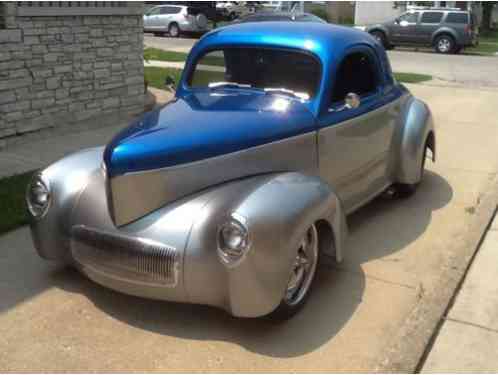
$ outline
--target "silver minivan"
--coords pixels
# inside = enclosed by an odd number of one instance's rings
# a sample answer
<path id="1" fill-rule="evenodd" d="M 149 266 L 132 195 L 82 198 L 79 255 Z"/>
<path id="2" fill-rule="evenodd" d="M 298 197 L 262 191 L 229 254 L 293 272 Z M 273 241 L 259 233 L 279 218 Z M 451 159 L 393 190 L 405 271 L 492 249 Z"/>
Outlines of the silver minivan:
<path id="1" fill-rule="evenodd" d="M 149 9 L 144 15 L 143 21 L 144 25 L 144 32 L 152 32 L 156 35 L 161 35 L 168 32 L 170 36 L 177 37 L 184 32 L 195 32 L 195 33 L 207 31 L 207 17 L 196 9 L 192 7 L 176 5 L 161 5 Z"/>

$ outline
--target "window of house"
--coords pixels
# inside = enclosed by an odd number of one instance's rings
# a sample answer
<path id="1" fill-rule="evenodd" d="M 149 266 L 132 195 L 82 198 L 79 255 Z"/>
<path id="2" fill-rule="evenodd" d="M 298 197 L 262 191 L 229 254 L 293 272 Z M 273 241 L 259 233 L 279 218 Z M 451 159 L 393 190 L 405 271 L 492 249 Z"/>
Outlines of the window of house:
<path id="1" fill-rule="evenodd" d="M 374 93 L 376 90 L 379 82 L 378 71 L 375 64 L 370 55 L 362 52 L 355 52 L 345 58 L 337 71 L 336 80 L 332 94 L 332 103 L 337 103 L 343 101 L 348 93 L 354 93 L 360 96 L 365 96 Z"/>
<path id="2" fill-rule="evenodd" d="M 468 22 L 468 15 L 465 13 L 448 13 L 447 17 L 446 18 L 446 22 L 448 23 L 467 24 Z"/>
<path id="3" fill-rule="evenodd" d="M 419 12 L 408 12 L 410 13 L 406 13 L 399 17 L 399 21 L 405 21 L 409 23 L 417 23 Z"/>
<path id="4" fill-rule="evenodd" d="M 442 19 L 443 13 L 441 12 L 425 12 L 422 14 L 421 23 L 435 24 L 440 23 L 441 19 Z"/>

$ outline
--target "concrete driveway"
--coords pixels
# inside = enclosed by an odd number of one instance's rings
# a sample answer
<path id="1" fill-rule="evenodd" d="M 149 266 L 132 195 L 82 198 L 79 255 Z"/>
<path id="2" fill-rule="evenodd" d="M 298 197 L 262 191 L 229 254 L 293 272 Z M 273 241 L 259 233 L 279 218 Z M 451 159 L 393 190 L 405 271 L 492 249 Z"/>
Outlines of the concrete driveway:
<path id="1" fill-rule="evenodd" d="M 389 51 L 388 54 L 394 71 L 399 72 L 408 72 L 431 75 L 435 78 L 445 81 L 457 83 L 475 87 L 498 87 L 498 57 L 477 56 L 465 55 L 444 55 L 428 52 L 415 52 L 411 49 Z M 145 35 L 144 40 L 145 46 L 188 53 L 193 45 L 198 40 L 193 38 L 180 38 L 156 37 Z"/>
<path id="2" fill-rule="evenodd" d="M 498 169 L 498 130 L 495 113 L 498 93 L 492 91 L 446 88 L 412 85 L 411 90 L 430 105 L 434 113 L 438 132 L 438 163 L 429 163 L 425 180 L 415 197 L 404 200 L 378 199 L 349 217 L 350 238 L 344 264 L 337 268 L 320 270 L 313 294 L 304 310 L 292 320 L 280 325 L 261 320 L 235 320 L 217 309 L 146 300 L 121 294 L 102 288 L 70 269 L 61 269 L 36 257 L 26 227 L 0 237 L 0 371 L 166 372 L 193 371 L 295 372 L 362 371 L 384 370 L 413 371 L 473 252 L 496 203 L 497 194 L 491 194 Z"/>

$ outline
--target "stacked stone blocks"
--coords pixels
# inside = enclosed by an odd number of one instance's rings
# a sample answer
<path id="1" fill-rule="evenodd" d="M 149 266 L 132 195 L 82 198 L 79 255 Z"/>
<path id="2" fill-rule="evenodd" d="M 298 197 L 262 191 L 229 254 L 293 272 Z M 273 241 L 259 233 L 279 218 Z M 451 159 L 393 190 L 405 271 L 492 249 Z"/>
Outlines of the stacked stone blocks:
<path id="1" fill-rule="evenodd" d="M 144 92 L 143 65 L 143 25 L 141 15 L 90 16 L 15 17 L 15 3 L 7 3 L 7 28 L 0 31 L 0 148 L 11 139 L 48 128 L 66 126 L 94 118 L 98 121 L 106 115 L 114 113 L 121 115 L 138 113 L 143 110 Z"/>

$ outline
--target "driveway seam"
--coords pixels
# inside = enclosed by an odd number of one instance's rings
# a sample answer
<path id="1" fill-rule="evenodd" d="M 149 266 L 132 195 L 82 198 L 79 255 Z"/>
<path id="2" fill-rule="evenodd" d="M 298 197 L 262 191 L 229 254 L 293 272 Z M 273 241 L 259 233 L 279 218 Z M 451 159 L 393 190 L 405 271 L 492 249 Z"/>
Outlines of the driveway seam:
<path id="1" fill-rule="evenodd" d="M 364 276 L 364 277 L 369 279 L 374 280 L 388 284 L 407 288 L 412 290 L 416 290 L 418 286 L 414 286 L 406 284 L 396 282 L 387 280 L 374 276 L 370 275 L 365 272 L 362 275 L 360 272 L 351 270 L 346 268 L 334 268 L 339 272 L 343 272 L 353 274 L 359 276 Z"/>
<path id="2" fill-rule="evenodd" d="M 445 317 L 444 320 L 446 321 L 450 321 L 478 328 L 498 334 L 498 330 L 480 325 L 475 323 L 470 322 L 457 319 L 448 317 Z"/>

